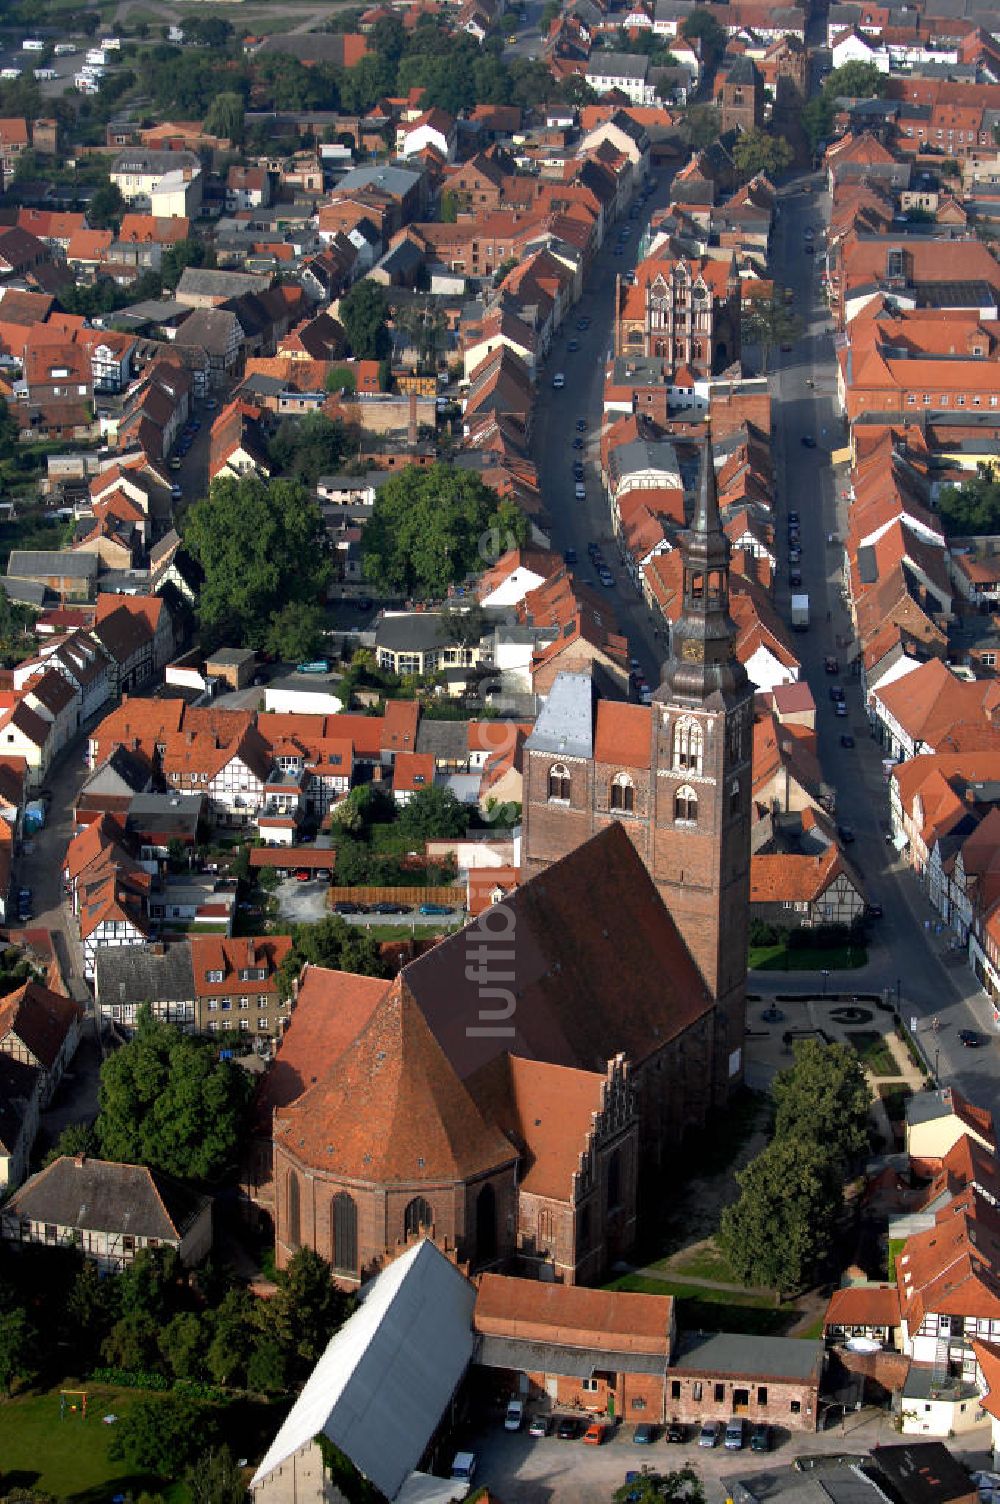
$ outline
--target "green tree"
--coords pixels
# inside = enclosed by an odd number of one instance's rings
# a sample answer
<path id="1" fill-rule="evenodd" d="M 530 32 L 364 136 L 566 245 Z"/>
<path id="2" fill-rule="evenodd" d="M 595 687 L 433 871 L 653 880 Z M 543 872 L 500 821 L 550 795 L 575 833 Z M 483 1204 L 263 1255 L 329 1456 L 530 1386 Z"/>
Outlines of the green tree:
<path id="1" fill-rule="evenodd" d="M 280 966 L 278 980 L 281 994 L 286 997 L 291 994 L 292 984 L 305 964 L 374 977 L 387 977 L 389 972 L 381 956 L 378 942 L 363 929 L 346 923 L 339 915 L 328 915 L 313 923 L 295 923 L 290 928 L 292 947 Z M 337 872 L 340 878 L 340 854 L 338 850 Z"/>
<path id="2" fill-rule="evenodd" d="M 204 123 L 206 133 L 229 139 L 236 144 L 242 141 L 244 129 L 244 100 L 242 95 L 233 91 L 223 91 L 213 99 Z"/>
<path id="3" fill-rule="evenodd" d="M 143 1008 L 134 1037 L 105 1061 L 101 1069 L 100 1106 L 97 1128 L 103 1154 L 110 1159 L 146 1165 L 182 1179 L 214 1181 L 234 1162 L 248 1094 L 247 1078 L 231 1060 L 220 1060 L 212 1042 L 179 1033 Z"/>
<path id="4" fill-rule="evenodd" d="M 46 1155 L 43 1162 L 44 1167 L 51 1164 L 54 1160 L 64 1156 L 75 1157 L 80 1155 L 97 1157 L 98 1142 L 94 1123 L 79 1122 L 66 1125 L 56 1142 Z"/>
<path id="5" fill-rule="evenodd" d="M 174 1478 L 210 1440 L 214 1427 L 209 1412 L 186 1397 L 175 1395 L 163 1395 L 138 1401 L 118 1421 L 113 1430 L 108 1455 L 112 1460 L 123 1461 L 136 1470 L 155 1474 L 165 1479 Z"/>
<path id="6" fill-rule="evenodd" d="M 205 1323 L 195 1312 L 182 1312 L 175 1315 L 160 1332 L 158 1338 L 159 1350 L 175 1378 L 184 1379 L 200 1379 L 205 1372 Z"/>
<path id="7" fill-rule="evenodd" d="M 559 0 L 547 0 L 540 15 L 540 29 L 543 35 L 547 34 L 552 23 L 561 15 L 562 7 Z"/>
<path id="8" fill-rule="evenodd" d="M 290 1365 L 285 1353 L 276 1338 L 269 1336 L 262 1336 L 255 1345 L 247 1367 L 247 1386 L 252 1392 L 272 1395 L 283 1394 L 290 1386 Z"/>
<path id="9" fill-rule="evenodd" d="M 269 459 L 276 469 L 312 489 L 321 475 L 337 472 L 348 449 L 348 436 L 344 424 L 319 412 L 313 412 L 300 419 L 286 419 L 280 424 L 269 445 Z"/>
<path id="10" fill-rule="evenodd" d="M 718 107 L 711 104 L 697 103 L 688 106 L 684 114 L 681 128 L 686 141 L 693 150 L 700 150 L 712 144 L 721 134 L 721 113 Z"/>
<path id="11" fill-rule="evenodd" d="M 119 188 L 110 179 L 97 187 L 90 198 L 87 208 L 88 221 L 95 228 L 109 228 L 118 229 L 125 206 L 124 200 Z"/>
<path id="12" fill-rule="evenodd" d="M 828 141 L 832 133 L 836 104 L 839 98 L 861 99 L 885 96 L 889 81 L 873 64 L 855 60 L 845 64 L 828 75 L 819 94 L 808 102 L 802 111 L 801 120 L 811 149 L 815 154 L 821 142 Z"/>
<path id="13" fill-rule="evenodd" d="M 11 1304 L 7 1309 L 0 1309 L 0 1391 L 9 1395 L 16 1380 L 30 1380 L 38 1370 L 39 1344 L 38 1336 L 26 1311 Z"/>
<path id="14" fill-rule="evenodd" d="M 843 1201 L 839 1171 L 824 1146 L 797 1138 L 777 1138 L 736 1176 L 741 1191 L 738 1200 L 721 1214 L 718 1242 L 737 1278 L 749 1284 L 791 1293 L 811 1283 L 831 1249 L 835 1222 Z"/>
<path id="15" fill-rule="evenodd" d="M 19 430 L 17 422 L 6 400 L 0 397 L 0 459 L 8 459 L 17 453 L 19 441 Z"/>
<path id="16" fill-rule="evenodd" d="M 349 366 L 333 367 L 327 374 L 325 381 L 325 388 L 327 392 L 351 395 L 355 393 L 357 380 L 355 371 Z"/>
<path id="17" fill-rule="evenodd" d="M 325 612 L 321 606 L 295 601 L 286 604 L 272 617 L 268 639 L 268 649 L 279 658 L 295 662 L 308 661 L 317 658 L 325 644 Z"/>
<path id="18" fill-rule="evenodd" d="M 365 572 L 375 587 L 389 594 L 444 596 L 449 585 L 479 570 L 509 548 L 523 545 L 529 534 L 527 519 L 514 505 L 501 501 L 496 493 L 471 472 L 439 463 L 426 468 L 411 466 L 392 476 L 378 493 L 362 541 Z"/>
<path id="19" fill-rule="evenodd" d="M 352 352 L 357 359 L 382 359 L 388 356 L 391 342 L 386 321 L 387 299 L 384 289 L 372 280 L 365 277 L 353 285 L 339 301 L 337 316 L 345 331 Z"/>
<path id="20" fill-rule="evenodd" d="M 703 1484 L 691 1463 L 662 1475 L 657 1471 L 645 1471 L 637 1478 L 618 1487 L 612 1497 L 616 1504 L 662 1504 L 666 1501 L 672 1501 L 676 1504 L 704 1504 L 705 1496 Z"/>
<path id="21" fill-rule="evenodd" d="M 469 813 L 450 790 L 431 784 L 417 791 L 400 811 L 397 827 L 409 845 L 419 848 L 426 840 L 455 838 L 464 835 L 468 829 Z"/>
<path id="22" fill-rule="evenodd" d="M 246 1382 L 249 1363 L 258 1339 L 256 1320 L 257 1302 L 243 1289 L 233 1289 L 226 1292 L 212 1316 L 212 1334 L 205 1352 L 205 1366 L 214 1383 L 227 1386 L 241 1386 Z"/>
<path id="23" fill-rule="evenodd" d="M 112 1326 L 101 1347 L 102 1355 L 109 1364 L 132 1372 L 145 1371 L 156 1363 L 159 1347 L 158 1338 L 160 1334 L 157 1320 L 152 1315 L 139 1311 L 134 1311 L 120 1317 Z"/>
<path id="24" fill-rule="evenodd" d="M 1000 483 L 992 479 L 989 471 L 986 470 L 957 487 L 949 485 L 943 488 L 939 496 L 938 508 L 945 531 L 952 536 L 992 535 L 1000 531 Z"/>
<path id="25" fill-rule="evenodd" d="M 803 327 L 801 318 L 787 307 L 780 289 L 776 288 L 770 299 L 756 299 L 744 310 L 741 320 L 741 341 L 744 347 L 751 345 L 759 345 L 761 350 L 761 370 L 767 372 L 770 354 L 775 346 L 792 342 L 800 336 Z"/>
<path id="26" fill-rule="evenodd" d="M 82 1372 L 86 1372 L 98 1360 L 103 1342 L 110 1329 L 117 1292 L 113 1281 L 102 1279 L 94 1262 L 85 1260 L 67 1290 L 61 1311 L 60 1339 L 71 1347 Z"/>
<path id="27" fill-rule="evenodd" d="M 824 1044 L 813 1039 L 795 1044 L 792 1066 L 777 1076 L 772 1090 L 776 1106 L 775 1133 L 776 1138 L 797 1138 L 822 1147 L 842 1174 L 869 1146 L 867 1125 L 870 1095 L 861 1064 L 855 1051 L 845 1044 Z"/>
<path id="28" fill-rule="evenodd" d="M 296 1251 L 286 1267 L 278 1273 L 276 1293 L 262 1306 L 261 1317 L 263 1334 L 275 1343 L 289 1365 L 293 1377 L 305 1378 L 322 1355 L 331 1338 L 343 1323 L 352 1308 L 348 1298 L 333 1285 L 330 1264 L 311 1249 L 304 1247 Z"/>
<path id="29" fill-rule="evenodd" d="M 726 42 L 726 34 L 710 10 L 698 6 L 681 24 L 681 34 L 687 41 L 701 40 L 701 55 L 706 71 L 713 71 L 723 54 Z"/>
<path id="30" fill-rule="evenodd" d="M 217 641 L 230 636 L 243 645 L 263 647 L 275 616 L 289 601 L 313 604 L 323 599 L 331 570 L 322 513 L 303 485 L 291 480 L 265 481 L 254 475 L 215 479 L 208 494 L 188 510 L 183 523 L 184 542 L 205 573 L 197 608 L 203 632 Z"/>
<path id="31" fill-rule="evenodd" d="M 247 1492 L 243 1473 L 229 1449 L 224 1445 L 200 1455 L 188 1469 L 183 1479 L 190 1504 L 243 1504 Z"/>
<path id="32" fill-rule="evenodd" d="M 792 163 L 793 149 L 786 140 L 758 127 L 753 128 L 739 135 L 732 148 L 732 158 L 742 178 L 747 180 L 762 172 L 772 178 L 784 171 Z"/>

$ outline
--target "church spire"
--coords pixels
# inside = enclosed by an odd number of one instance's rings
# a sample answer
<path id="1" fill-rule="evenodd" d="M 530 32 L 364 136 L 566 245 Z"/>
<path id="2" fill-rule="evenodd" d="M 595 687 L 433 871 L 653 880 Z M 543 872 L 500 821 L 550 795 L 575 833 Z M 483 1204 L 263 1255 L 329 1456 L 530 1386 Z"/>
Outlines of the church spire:
<path id="1" fill-rule="evenodd" d="M 696 501 L 690 528 L 682 535 L 683 595 L 681 616 L 671 631 L 671 654 L 665 662 L 655 699 L 696 705 L 720 694 L 725 699 L 744 693 L 747 680 L 746 671 L 736 658 L 734 648 L 735 628 L 728 612 L 730 543 L 721 526 L 710 433 L 705 442 Z"/>

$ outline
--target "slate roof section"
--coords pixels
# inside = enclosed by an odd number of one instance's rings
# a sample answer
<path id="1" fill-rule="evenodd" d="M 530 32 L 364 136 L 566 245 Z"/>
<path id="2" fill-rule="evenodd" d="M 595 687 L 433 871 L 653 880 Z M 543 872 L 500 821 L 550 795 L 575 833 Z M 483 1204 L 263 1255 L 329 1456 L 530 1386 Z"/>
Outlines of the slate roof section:
<path id="1" fill-rule="evenodd" d="M 819 1383 L 824 1361 L 824 1343 L 820 1340 L 723 1333 L 709 1334 L 697 1333 L 688 1335 L 680 1341 L 671 1367 L 673 1372 L 688 1374 L 707 1374 L 737 1378 L 752 1374 L 757 1379 L 771 1378 L 776 1381 Z"/>
<path id="2" fill-rule="evenodd" d="M 172 1243 L 179 1242 L 210 1200 L 143 1166 L 63 1156 L 28 1180 L 3 1208 L 4 1219 L 25 1220 L 86 1231 L 151 1238 Z"/>
<path id="3" fill-rule="evenodd" d="M 140 1004 L 144 1002 L 193 1002 L 196 996 L 190 945 L 186 941 L 166 945 L 161 952 L 152 946 L 138 945 L 118 947 L 98 947 L 95 957 L 95 985 L 98 1003 L 105 1007 L 124 1004 Z"/>

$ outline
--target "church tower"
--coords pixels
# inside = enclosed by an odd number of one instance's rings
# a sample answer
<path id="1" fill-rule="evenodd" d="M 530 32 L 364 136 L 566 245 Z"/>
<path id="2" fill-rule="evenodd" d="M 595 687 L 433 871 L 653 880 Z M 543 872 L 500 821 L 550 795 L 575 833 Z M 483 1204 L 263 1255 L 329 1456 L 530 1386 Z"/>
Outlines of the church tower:
<path id="1" fill-rule="evenodd" d="M 742 1076 L 749 902 L 751 765 L 754 690 L 734 649 L 735 627 L 728 613 L 730 544 L 721 527 L 711 442 L 707 441 L 692 524 L 682 538 L 683 604 L 653 703 L 651 763 L 652 785 L 651 875 L 718 1005 L 716 1080 L 722 1094 Z"/>

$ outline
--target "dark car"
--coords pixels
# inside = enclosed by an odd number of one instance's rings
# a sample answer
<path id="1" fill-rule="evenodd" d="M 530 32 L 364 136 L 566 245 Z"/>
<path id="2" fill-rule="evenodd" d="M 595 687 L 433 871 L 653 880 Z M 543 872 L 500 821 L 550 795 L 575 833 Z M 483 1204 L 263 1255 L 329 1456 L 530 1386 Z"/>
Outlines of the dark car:
<path id="1" fill-rule="evenodd" d="M 814 247 L 812 243 L 806 243 L 804 247 L 805 254 L 808 256 L 814 255 Z"/>
<path id="2" fill-rule="evenodd" d="M 845 825 L 838 825 L 837 830 L 838 835 L 842 843 L 846 845 L 852 844 L 855 839 L 855 835 L 851 826 Z"/>
<path id="3" fill-rule="evenodd" d="M 583 481 L 585 477 L 585 469 L 583 463 L 576 460 L 573 465 L 573 470 L 574 480 Z"/>
<path id="4" fill-rule="evenodd" d="M 668 1426 L 666 1432 L 666 1442 L 675 1444 L 687 1442 L 687 1427 L 683 1424 L 674 1420 Z"/>
<path id="5" fill-rule="evenodd" d="M 572 443 L 572 447 L 576 450 L 581 450 L 584 446 L 584 441 L 579 437 L 575 437 Z"/>
<path id="6" fill-rule="evenodd" d="M 558 1421 L 556 1434 L 559 1439 L 576 1439 L 579 1433 L 579 1422 L 574 1416 L 561 1416 Z"/>
<path id="7" fill-rule="evenodd" d="M 752 1426 L 750 1441 L 750 1450 L 756 1452 L 768 1452 L 771 1448 L 771 1436 L 770 1427 L 764 1423 L 757 1423 Z"/>
<path id="8" fill-rule="evenodd" d="M 849 750 L 855 748 L 855 740 L 853 736 L 849 734 L 843 734 L 840 739 L 840 743 L 842 747 Z"/>
<path id="9" fill-rule="evenodd" d="M 362 904 L 350 901 L 338 901 L 333 906 L 334 912 L 340 914 L 362 914 L 367 912 L 366 906 Z"/>
<path id="10" fill-rule="evenodd" d="M 798 525 L 800 520 L 799 513 L 796 511 L 789 511 L 787 518 L 788 524 L 789 526 Z"/>
<path id="11" fill-rule="evenodd" d="M 829 691 L 829 698 L 835 703 L 839 703 L 845 701 L 845 692 L 842 686 L 838 685 L 831 685 Z"/>
<path id="12" fill-rule="evenodd" d="M 387 915 L 393 915 L 409 913 L 412 912 L 410 906 L 389 901 L 380 901 L 370 906 L 369 912 L 376 914 Z"/>
<path id="13" fill-rule="evenodd" d="M 839 661 L 835 656 L 829 655 L 824 658 L 824 669 L 827 675 L 837 675 L 840 670 Z"/>
<path id="14" fill-rule="evenodd" d="M 881 904 L 876 902 L 865 903 L 864 915 L 866 919 L 879 919 L 883 917 L 883 908 Z"/>
<path id="15" fill-rule="evenodd" d="M 647 1423 L 640 1423 L 635 1426 L 633 1437 L 633 1443 L 640 1445 L 647 1445 L 655 1442 L 657 1433 L 654 1425 Z"/>
<path id="16" fill-rule="evenodd" d="M 977 1048 L 982 1046 L 985 1042 L 982 1036 L 974 1031 L 966 1029 L 958 1030 L 958 1037 L 963 1046 L 970 1048 Z"/>
<path id="17" fill-rule="evenodd" d="M 578 433 L 582 433 L 586 431 L 588 426 L 587 420 L 585 418 L 581 418 L 576 421 L 576 428 Z"/>
<path id="18" fill-rule="evenodd" d="M 802 576 L 800 571 L 794 569 L 790 571 L 789 578 L 789 582 L 791 587 L 796 589 L 802 586 Z"/>
<path id="19" fill-rule="evenodd" d="M 564 551 L 564 562 L 568 565 L 572 565 L 577 563 L 577 551 L 573 548 L 569 548 Z"/>
<path id="20" fill-rule="evenodd" d="M 811 449 L 816 448 L 816 439 L 811 435 L 806 434 L 801 437 L 801 441 L 802 446 Z"/>
<path id="21" fill-rule="evenodd" d="M 580 349 L 579 341 L 575 339 L 568 340 L 567 348 L 568 352 L 574 353 Z"/>

